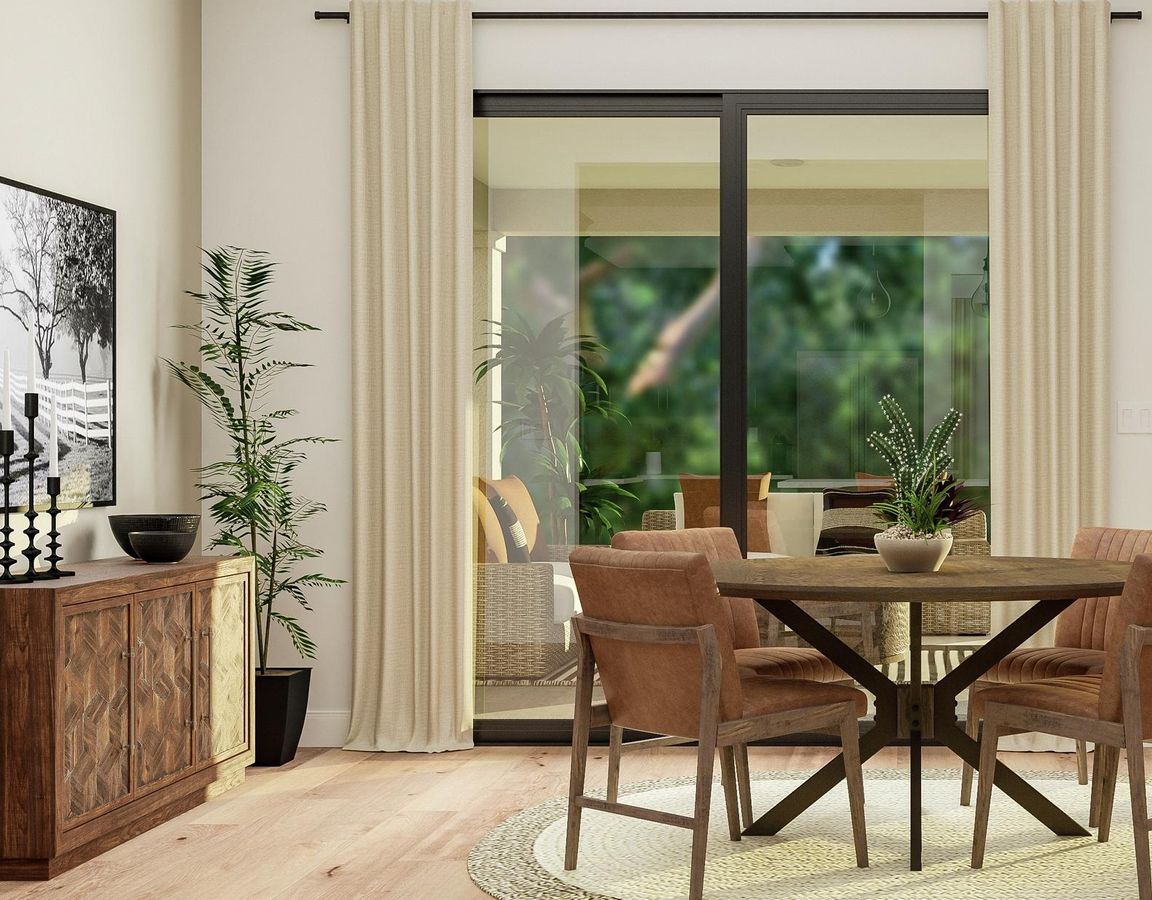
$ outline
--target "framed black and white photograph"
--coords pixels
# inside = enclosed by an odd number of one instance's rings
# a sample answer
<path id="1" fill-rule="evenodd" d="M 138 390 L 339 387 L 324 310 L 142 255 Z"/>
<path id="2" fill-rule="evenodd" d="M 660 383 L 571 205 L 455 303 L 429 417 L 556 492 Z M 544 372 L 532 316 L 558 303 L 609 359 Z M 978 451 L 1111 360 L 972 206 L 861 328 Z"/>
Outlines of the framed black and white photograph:
<path id="1" fill-rule="evenodd" d="M 37 504 L 43 504 L 49 474 L 61 477 L 60 508 L 112 505 L 115 501 L 115 351 L 116 213 L 112 210 L 0 177 L 0 427 L 15 432 L 16 453 L 12 458 L 11 508 L 28 505 L 28 420 L 25 414 L 25 393 L 39 394 L 35 432 L 38 455 L 33 468 Z"/>

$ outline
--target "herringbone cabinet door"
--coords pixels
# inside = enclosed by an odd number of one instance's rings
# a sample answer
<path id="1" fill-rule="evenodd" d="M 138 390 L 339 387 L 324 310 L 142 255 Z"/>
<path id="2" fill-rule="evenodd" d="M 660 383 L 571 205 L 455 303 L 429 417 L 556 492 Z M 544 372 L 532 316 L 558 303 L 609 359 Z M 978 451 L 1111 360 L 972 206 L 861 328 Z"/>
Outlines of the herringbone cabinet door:
<path id="1" fill-rule="evenodd" d="M 249 609 L 247 577 L 243 575 L 217 579 L 198 586 L 199 644 L 197 675 L 197 698 L 200 719 L 196 745 L 198 762 L 214 759 L 246 746 L 247 736 L 249 668 L 246 619 Z"/>
<path id="2" fill-rule="evenodd" d="M 67 823 L 111 804 L 128 795 L 131 791 L 129 686 L 131 681 L 129 652 L 130 644 L 130 603 L 127 597 L 122 604 L 66 614 L 63 620 L 64 667 L 62 676 L 63 764 L 60 801 L 62 820 Z"/>
<path id="3" fill-rule="evenodd" d="M 135 669 L 136 759 L 135 768 L 137 789 L 145 788 L 180 772 L 191 765 L 192 737 L 192 589 L 136 594 L 136 664 Z"/>

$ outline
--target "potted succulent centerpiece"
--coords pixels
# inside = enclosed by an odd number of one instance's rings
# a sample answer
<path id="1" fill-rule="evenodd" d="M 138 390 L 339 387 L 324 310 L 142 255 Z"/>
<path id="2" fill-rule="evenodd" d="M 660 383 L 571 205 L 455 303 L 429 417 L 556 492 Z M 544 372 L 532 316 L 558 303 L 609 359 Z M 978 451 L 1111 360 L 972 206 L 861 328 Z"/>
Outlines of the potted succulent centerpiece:
<path id="1" fill-rule="evenodd" d="M 891 471 L 892 483 L 888 498 L 871 507 L 889 527 L 874 537 L 875 547 L 890 572 L 898 573 L 939 571 L 953 544 L 952 526 L 975 514 L 978 510 L 972 501 L 961 496 L 963 483 L 950 474 L 953 461 L 947 447 L 961 420 L 961 414 L 953 409 L 934 427 L 921 446 L 907 416 L 894 398 L 888 395 L 881 399 L 880 406 L 890 426 L 887 433 L 873 432 L 868 443 L 887 463 Z"/>
<path id="2" fill-rule="evenodd" d="M 297 411 L 272 405 L 270 393 L 277 375 L 309 365 L 273 354 L 275 339 L 281 334 L 314 332 L 318 329 L 287 313 L 270 307 L 264 295 L 272 280 L 275 264 L 261 252 L 226 246 L 205 252 L 205 291 L 187 293 L 200 304 L 200 321 L 180 327 L 197 335 L 200 354 L 198 363 L 164 360 L 175 377 L 195 394 L 224 438 L 227 449 L 222 459 L 199 468 L 199 488 L 218 529 L 209 546 L 254 558 L 257 644 L 255 764 L 279 766 L 294 758 L 304 724 L 311 669 L 301 666 L 274 668 L 268 665 L 272 625 L 282 626 L 300 658 L 315 659 L 316 645 L 299 619 L 284 609 L 285 600 L 309 612 L 312 591 L 344 583 L 314 570 L 312 563 L 324 552 L 303 539 L 302 531 L 312 518 L 326 510 L 323 503 L 299 495 L 293 478 L 309 447 L 334 440 L 326 437 L 285 436 L 281 430 Z"/>

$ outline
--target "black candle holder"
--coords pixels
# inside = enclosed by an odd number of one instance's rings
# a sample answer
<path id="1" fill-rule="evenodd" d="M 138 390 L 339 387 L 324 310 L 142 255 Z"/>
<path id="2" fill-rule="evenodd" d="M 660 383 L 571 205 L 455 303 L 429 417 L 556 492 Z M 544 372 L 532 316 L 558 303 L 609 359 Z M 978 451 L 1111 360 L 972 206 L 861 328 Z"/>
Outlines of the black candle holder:
<path id="1" fill-rule="evenodd" d="M 62 548 L 59 542 L 60 533 L 57 526 L 57 518 L 60 511 L 57 501 L 61 488 L 61 479 L 57 476 L 49 476 L 47 480 L 47 491 L 49 499 L 48 513 L 50 520 L 49 541 L 47 545 L 49 553 L 46 558 L 50 565 L 49 569 L 41 577 L 56 578 L 75 575 L 74 571 L 61 570 L 57 564 L 63 560 L 58 551 Z"/>
<path id="2" fill-rule="evenodd" d="M 35 463 L 38 458 L 35 428 L 35 423 L 38 416 L 39 394 L 32 392 L 24 394 L 25 415 L 28 421 L 28 450 L 24 457 L 28 465 L 28 506 L 25 514 L 28 524 L 23 533 L 28 537 L 28 543 L 22 554 L 28 561 L 28 567 L 23 576 L 28 579 L 34 579 L 40 576 L 36 569 L 36 558 L 41 555 L 34 542 L 40 532 L 35 526 L 37 515 L 35 504 Z"/>
<path id="3" fill-rule="evenodd" d="M 14 530 L 11 523 L 10 489 L 15 480 L 11 473 L 11 459 L 15 452 L 15 435 L 13 429 L 0 430 L 0 459 L 2 459 L 2 473 L 0 477 L 3 493 L 3 516 L 0 531 L 0 583 L 9 583 L 27 581 L 24 576 L 14 575 L 11 570 L 18 560 L 10 554 L 15 545 L 11 538 Z"/>

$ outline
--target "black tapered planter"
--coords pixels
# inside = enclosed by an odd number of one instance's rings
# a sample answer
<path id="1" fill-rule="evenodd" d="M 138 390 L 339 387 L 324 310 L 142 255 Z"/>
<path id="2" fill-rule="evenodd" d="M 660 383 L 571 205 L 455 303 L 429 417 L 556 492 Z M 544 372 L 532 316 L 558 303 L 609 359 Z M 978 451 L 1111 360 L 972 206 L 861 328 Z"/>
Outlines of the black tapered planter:
<path id="1" fill-rule="evenodd" d="M 296 755 L 306 715 L 311 668 L 276 669 L 269 668 L 262 672 L 258 669 L 256 675 L 255 708 L 256 717 L 255 738 L 255 766 L 280 766 L 292 760 Z"/>

